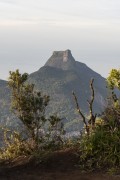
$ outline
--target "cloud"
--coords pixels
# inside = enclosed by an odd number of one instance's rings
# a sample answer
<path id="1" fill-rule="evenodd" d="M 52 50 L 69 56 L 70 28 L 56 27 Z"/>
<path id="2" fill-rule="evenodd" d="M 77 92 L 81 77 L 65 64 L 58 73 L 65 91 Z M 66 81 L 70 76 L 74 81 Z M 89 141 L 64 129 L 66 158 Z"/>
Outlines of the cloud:
<path id="1" fill-rule="evenodd" d="M 10 0 L 0 0 L 0 3 L 7 4 L 16 4 L 16 1 Z"/>
<path id="2" fill-rule="evenodd" d="M 119 24 L 120 18 L 120 1 L 118 0 L 100 0 L 102 1 L 96 0 L 75 0 L 73 3 L 73 0 L 68 0 L 64 1 L 64 0 L 59 1 L 53 0 L 34 0 L 0 0 L 0 3 L 7 4 L 7 8 L 6 6 L 1 6 L 0 8 L 1 14 L 0 21 L 2 21 L 1 25 L 2 24 L 6 24 L 6 23 L 10 24 L 10 20 L 11 20 L 11 24 L 20 24 L 31 23 L 36 23 L 40 24 L 40 23 L 60 26 L 64 25 L 67 26 L 71 26 L 72 24 L 76 26 L 78 22 L 78 26 L 85 25 L 94 25 L 99 26 L 98 25 L 114 23 L 114 22 Z M 16 5 L 11 7 L 10 4 L 13 5 Z M 4 23 L 2 22 L 5 21 Z"/>

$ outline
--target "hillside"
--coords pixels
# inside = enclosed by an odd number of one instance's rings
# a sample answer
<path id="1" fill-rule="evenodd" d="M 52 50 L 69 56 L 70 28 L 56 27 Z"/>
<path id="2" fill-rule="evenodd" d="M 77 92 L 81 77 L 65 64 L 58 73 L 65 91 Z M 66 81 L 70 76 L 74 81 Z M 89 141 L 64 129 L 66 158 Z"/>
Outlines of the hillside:
<path id="1" fill-rule="evenodd" d="M 8 86 L 8 82 L 3 80 L 0 80 L 0 127 L 6 127 L 4 128 L 8 127 L 12 129 L 13 128 L 15 128 L 17 131 L 17 128 L 21 127 L 21 122 L 17 120 L 17 119 L 13 113 L 12 112 L 10 107 L 11 101 L 10 102 L 11 95 L 10 90 Z M 2 143 L 1 138 L 2 140 L 2 134 L 3 134 L 0 128 L 0 147 Z"/>
<path id="2" fill-rule="evenodd" d="M 90 99 L 91 93 L 89 86 L 89 83 L 92 77 L 95 79 L 94 85 L 95 91 L 94 112 L 101 113 L 105 107 L 107 94 L 106 84 L 106 80 L 102 76 L 95 72 L 83 63 L 76 61 L 72 55 L 70 49 L 65 51 L 54 51 L 52 55 L 48 60 L 44 66 L 37 71 L 33 73 L 29 76 L 28 82 L 35 84 L 35 88 L 40 91 L 44 94 L 50 95 L 50 102 L 46 112 L 47 116 L 54 114 L 58 114 L 62 118 L 64 123 L 65 123 L 65 127 L 67 131 L 73 131 L 80 130 L 83 125 L 79 120 L 80 118 L 76 110 L 74 99 L 72 95 L 72 90 L 76 93 L 81 108 L 84 113 L 88 115 L 89 110 L 88 107 L 87 100 Z M 2 125 L 6 125 L 11 126 L 15 125 L 13 116 L 10 110 L 10 90 L 8 89 L 7 82 L 1 80 L 0 83 L 0 121 Z M 78 124 L 79 121 L 79 126 Z"/>
<path id="3" fill-rule="evenodd" d="M 94 111 L 100 113 L 101 113 L 105 106 L 105 102 L 107 94 L 106 83 L 105 78 L 104 78 L 100 75 L 92 70 L 84 64 L 75 60 L 72 55 L 70 50 L 65 50 L 67 51 L 57 51 L 53 52 L 53 54 L 48 60 L 44 66 L 42 67 L 37 71 L 31 74 L 29 78 L 29 82 L 35 84 L 36 89 L 41 91 L 45 94 L 46 94 L 50 95 L 50 99 L 51 99 L 48 110 L 47 109 L 47 114 L 56 113 L 61 117 L 63 118 L 66 123 L 66 127 L 71 130 L 76 130 L 77 128 L 80 129 L 82 125 L 82 122 L 78 128 L 78 123 L 79 119 L 78 115 L 76 111 L 74 100 L 72 95 L 72 91 L 75 91 L 79 101 L 82 111 L 88 114 L 88 107 L 87 100 L 90 99 L 90 94 L 91 96 L 89 85 L 91 78 L 94 78 L 95 80 L 94 86 L 95 90 L 95 94 Z"/>
<path id="4" fill-rule="evenodd" d="M 10 105 L 10 91 L 8 87 L 7 81 L 0 80 L 0 121 L 4 126 L 7 122 L 5 121 L 9 121 L 10 113 L 10 109 L 9 111 Z"/>

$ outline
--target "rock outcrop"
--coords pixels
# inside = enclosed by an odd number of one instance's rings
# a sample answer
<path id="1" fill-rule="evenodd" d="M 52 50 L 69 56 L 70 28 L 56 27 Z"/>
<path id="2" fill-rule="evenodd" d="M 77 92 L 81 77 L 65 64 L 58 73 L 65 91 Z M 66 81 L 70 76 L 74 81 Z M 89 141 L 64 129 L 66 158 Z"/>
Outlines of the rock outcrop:
<path id="1" fill-rule="evenodd" d="M 75 60 L 72 55 L 70 50 L 65 50 L 67 51 L 54 51 L 52 56 L 50 57 L 45 65 L 46 66 L 48 66 L 58 68 L 65 70 L 67 70 L 74 69 L 75 67 Z"/>

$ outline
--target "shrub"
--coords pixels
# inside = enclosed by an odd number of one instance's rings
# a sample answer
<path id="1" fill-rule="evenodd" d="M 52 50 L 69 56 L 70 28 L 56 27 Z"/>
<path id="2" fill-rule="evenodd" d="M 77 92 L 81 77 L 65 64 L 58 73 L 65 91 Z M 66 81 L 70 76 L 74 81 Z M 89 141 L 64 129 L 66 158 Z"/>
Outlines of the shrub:
<path id="1" fill-rule="evenodd" d="M 84 134 L 80 144 L 80 154 L 81 152 L 80 161 L 80 166 L 85 169 L 90 169 L 92 170 L 98 168 L 98 169 L 103 168 L 109 169 L 113 168 L 118 169 L 116 168 L 120 167 L 120 118 L 118 116 L 120 113 L 120 104 L 117 108 L 114 106 L 106 108 L 105 112 L 103 113 L 102 120 L 98 122 L 101 122 L 99 123 L 96 122 L 96 124 L 94 130 L 92 130 L 91 134 L 88 136 Z"/>
<path id="2" fill-rule="evenodd" d="M 22 137 L 20 133 L 15 131 L 7 130 L 9 129 L 4 129 L 4 146 L 5 147 L 1 148 L 0 157 L 1 160 L 10 160 L 19 156 L 24 155 L 31 155 L 35 147 L 34 143 L 32 143 L 32 140 L 26 140 L 23 138 Z"/>
<path id="3" fill-rule="evenodd" d="M 38 134 L 39 140 L 38 138 L 38 143 L 36 146 L 36 141 L 25 134 L 14 131 L 7 129 L 2 128 L 2 129 L 4 133 L 4 147 L 0 149 L 0 159 L 3 160 L 10 160 L 20 156 L 26 155 L 24 156 L 33 155 L 40 154 L 46 151 L 56 150 L 62 148 L 64 143 L 63 137 L 64 133 L 65 133 L 63 123 L 62 125 L 61 119 L 56 116 L 50 116 L 49 120 L 48 118 L 47 120 L 47 124 L 46 130 L 44 126 L 43 128 L 45 129 L 39 129 Z M 25 137 L 26 135 L 26 139 Z"/>

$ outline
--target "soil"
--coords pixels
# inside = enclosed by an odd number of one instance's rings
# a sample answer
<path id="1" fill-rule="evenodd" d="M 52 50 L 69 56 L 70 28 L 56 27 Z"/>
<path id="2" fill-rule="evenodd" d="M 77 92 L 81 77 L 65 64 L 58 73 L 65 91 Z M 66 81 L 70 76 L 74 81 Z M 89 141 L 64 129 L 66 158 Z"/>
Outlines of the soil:
<path id="1" fill-rule="evenodd" d="M 68 149 L 66 150 L 58 151 L 50 154 L 44 161 L 37 160 L 31 157 L 28 157 L 22 156 L 15 159 L 11 162 L 6 161 L 6 162 L 0 164 L 0 180 L 120 180 L 120 174 L 118 175 L 110 176 L 107 174 L 101 172 L 83 173 L 81 172 L 79 167 L 78 164 L 78 158 L 75 153 L 75 151 L 70 150 L 72 149 Z"/>

